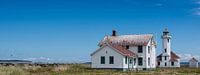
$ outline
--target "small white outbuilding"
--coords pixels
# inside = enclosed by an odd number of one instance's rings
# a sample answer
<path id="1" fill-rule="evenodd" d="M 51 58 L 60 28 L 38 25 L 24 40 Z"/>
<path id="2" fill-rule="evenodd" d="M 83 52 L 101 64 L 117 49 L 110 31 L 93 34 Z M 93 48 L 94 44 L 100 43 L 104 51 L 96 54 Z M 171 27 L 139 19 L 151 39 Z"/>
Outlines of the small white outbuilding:
<path id="1" fill-rule="evenodd" d="M 194 68 L 198 68 L 198 60 L 193 57 L 193 59 L 192 57 L 189 61 L 189 67 Z"/>

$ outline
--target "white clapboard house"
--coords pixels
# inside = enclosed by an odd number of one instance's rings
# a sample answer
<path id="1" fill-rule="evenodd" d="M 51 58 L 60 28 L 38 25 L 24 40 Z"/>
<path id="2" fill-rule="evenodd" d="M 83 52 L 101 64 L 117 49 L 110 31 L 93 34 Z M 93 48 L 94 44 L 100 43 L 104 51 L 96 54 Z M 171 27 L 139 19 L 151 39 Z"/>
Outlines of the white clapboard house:
<path id="1" fill-rule="evenodd" d="M 198 64 L 199 66 L 198 61 L 198 60 L 193 57 L 193 59 L 192 57 L 189 61 L 189 67 L 194 68 L 198 68 Z"/>
<path id="2" fill-rule="evenodd" d="M 141 70 L 152 69 L 156 67 L 156 58 L 155 54 L 156 48 L 156 44 L 154 38 L 152 34 L 148 34 L 132 35 L 117 35 L 115 30 L 113 30 L 113 32 L 111 36 L 106 36 L 98 43 L 99 48 L 91 54 L 91 66 L 92 68 L 101 69 L 120 69 L 125 70 L 129 69 L 134 70 L 136 69 Z"/>
<path id="3" fill-rule="evenodd" d="M 171 50 L 171 36 L 168 30 L 166 28 L 163 32 L 162 38 L 163 42 L 162 46 L 163 44 L 162 53 L 161 54 L 157 56 L 157 66 L 160 67 L 180 67 L 180 57 Z"/>

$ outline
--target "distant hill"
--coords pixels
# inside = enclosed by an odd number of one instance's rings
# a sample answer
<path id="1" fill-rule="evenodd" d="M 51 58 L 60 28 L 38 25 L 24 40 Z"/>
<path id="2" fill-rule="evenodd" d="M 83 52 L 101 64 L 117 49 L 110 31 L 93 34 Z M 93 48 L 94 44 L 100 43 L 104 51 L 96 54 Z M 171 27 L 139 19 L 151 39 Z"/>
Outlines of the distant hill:
<path id="1" fill-rule="evenodd" d="M 188 65 L 190 63 L 188 62 L 180 62 L 181 65 Z"/>
<path id="2" fill-rule="evenodd" d="M 84 64 L 91 64 L 91 62 L 83 62 L 85 63 L 81 63 Z"/>

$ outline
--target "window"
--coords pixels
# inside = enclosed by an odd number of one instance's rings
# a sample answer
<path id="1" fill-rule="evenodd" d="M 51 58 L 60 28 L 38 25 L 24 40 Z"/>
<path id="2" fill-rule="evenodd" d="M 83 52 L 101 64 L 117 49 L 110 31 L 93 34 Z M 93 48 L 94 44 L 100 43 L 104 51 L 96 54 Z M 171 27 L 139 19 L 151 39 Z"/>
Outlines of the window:
<path id="1" fill-rule="evenodd" d="M 169 44 L 169 40 L 168 38 L 168 42 Z"/>
<path id="2" fill-rule="evenodd" d="M 125 64 L 127 64 L 128 57 L 126 55 L 125 60 Z"/>
<path id="3" fill-rule="evenodd" d="M 160 66 L 160 62 L 158 62 L 158 66 Z"/>
<path id="4" fill-rule="evenodd" d="M 165 61 L 165 66 L 167 66 L 167 63 Z"/>
<path id="5" fill-rule="evenodd" d="M 142 53 L 143 52 L 142 48 L 143 49 L 142 47 L 144 46 L 138 46 L 138 53 Z"/>
<path id="6" fill-rule="evenodd" d="M 167 60 L 167 56 L 165 56 L 165 60 Z"/>
<path id="7" fill-rule="evenodd" d="M 143 65 L 143 58 L 139 57 L 138 60 L 138 65 L 141 66 Z"/>
<path id="8" fill-rule="evenodd" d="M 101 64 L 105 64 L 105 56 L 101 56 Z"/>
<path id="9" fill-rule="evenodd" d="M 150 49 L 151 50 L 149 45 L 148 48 L 148 53 L 150 53 Z"/>
<path id="10" fill-rule="evenodd" d="M 171 62 L 171 65 L 174 66 L 174 62 Z"/>
<path id="11" fill-rule="evenodd" d="M 161 62 L 162 61 L 162 57 L 160 57 Z"/>
<path id="12" fill-rule="evenodd" d="M 148 58 L 148 66 L 150 66 L 150 58 Z"/>
<path id="13" fill-rule="evenodd" d="M 126 45 L 126 49 L 129 49 L 129 45 Z"/>
<path id="14" fill-rule="evenodd" d="M 109 59 L 109 64 L 114 64 L 114 56 L 110 56 Z"/>
<path id="15" fill-rule="evenodd" d="M 136 63 L 136 58 L 134 58 L 134 66 Z"/>
<path id="16" fill-rule="evenodd" d="M 165 47 L 165 52 L 166 54 L 167 50 Z"/>

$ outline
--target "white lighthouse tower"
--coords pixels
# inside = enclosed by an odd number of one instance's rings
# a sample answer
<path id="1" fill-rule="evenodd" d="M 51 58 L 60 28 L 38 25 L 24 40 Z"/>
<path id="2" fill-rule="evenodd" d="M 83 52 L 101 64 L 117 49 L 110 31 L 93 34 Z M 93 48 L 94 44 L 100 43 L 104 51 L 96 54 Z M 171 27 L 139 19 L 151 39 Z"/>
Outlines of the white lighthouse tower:
<path id="1" fill-rule="evenodd" d="M 170 63 L 166 62 L 169 61 L 171 52 L 171 35 L 170 35 L 168 30 L 166 28 L 163 32 L 163 35 L 160 37 L 162 37 L 163 45 L 163 53 L 162 57 L 163 55 L 162 59 L 165 59 L 166 63 L 164 63 L 164 65 L 168 65 Z"/>
<path id="2" fill-rule="evenodd" d="M 180 57 L 176 55 L 176 54 L 172 52 L 171 47 L 171 38 L 172 38 L 168 30 L 166 28 L 163 32 L 162 37 L 161 35 L 162 40 L 162 44 L 163 48 L 162 49 L 162 53 L 158 56 L 157 57 L 157 66 L 160 67 L 180 67 Z"/>

